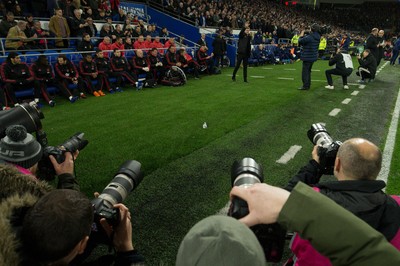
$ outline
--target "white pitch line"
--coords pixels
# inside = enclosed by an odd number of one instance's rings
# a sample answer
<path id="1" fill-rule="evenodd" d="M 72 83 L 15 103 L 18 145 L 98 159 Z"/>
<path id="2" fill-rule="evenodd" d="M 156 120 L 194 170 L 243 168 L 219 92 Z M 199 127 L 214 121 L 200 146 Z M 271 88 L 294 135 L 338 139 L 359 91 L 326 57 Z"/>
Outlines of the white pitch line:
<path id="1" fill-rule="evenodd" d="M 262 67 L 262 69 L 267 70 L 272 70 L 273 68 Z"/>
<path id="2" fill-rule="evenodd" d="M 286 71 L 295 71 L 297 69 L 283 69 Z"/>
<path id="3" fill-rule="evenodd" d="M 292 159 L 293 159 L 297 152 L 301 150 L 302 146 L 296 145 L 292 145 L 287 152 L 281 156 L 282 157 L 275 162 L 282 164 L 286 164 Z"/>
<path id="4" fill-rule="evenodd" d="M 359 85 L 359 83 L 348 83 L 347 85 L 355 86 Z"/>
<path id="5" fill-rule="evenodd" d="M 386 184 L 390 170 L 391 162 L 395 145 L 395 141 L 397 132 L 398 124 L 400 109 L 400 89 L 399 92 L 390 125 L 383 153 L 382 164 L 381 170 L 378 176 L 378 180 L 383 180 Z"/>
<path id="6" fill-rule="evenodd" d="M 313 69 L 310 71 L 315 72 L 320 72 L 322 70 L 317 69 Z"/>
<path id="7" fill-rule="evenodd" d="M 348 104 L 351 100 L 351 98 L 347 98 L 341 102 L 343 103 L 341 104 Z"/>
<path id="8" fill-rule="evenodd" d="M 359 85 L 359 89 L 364 89 L 366 86 L 367 85 Z"/>
<path id="9" fill-rule="evenodd" d="M 329 114 L 329 116 L 335 116 L 342 110 L 338 108 L 334 108 Z"/>
<path id="10" fill-rule="evenodd" d="M 326 80 L 310 80 L 313 82 L 326 82 Z"/>
<path id="11" fill-rule="evenodd" d="M 278 79 L 285 80 L 294 80 L 294 78 L 290 78 L 278 77 Z"/>
<path id="12" fill-rule="evenodd" d="M 360 92 L 356 90 L 352 92 L 351 95 L 354 96 L 358 95 L 359 93 Z"/>
<path id="13" fill-rule="evenodd" d="M 258 78 L 262 79 L 266 77 L 264 76 L 250 76 L 250 77 L 258 79 L 256 78 Z"/>

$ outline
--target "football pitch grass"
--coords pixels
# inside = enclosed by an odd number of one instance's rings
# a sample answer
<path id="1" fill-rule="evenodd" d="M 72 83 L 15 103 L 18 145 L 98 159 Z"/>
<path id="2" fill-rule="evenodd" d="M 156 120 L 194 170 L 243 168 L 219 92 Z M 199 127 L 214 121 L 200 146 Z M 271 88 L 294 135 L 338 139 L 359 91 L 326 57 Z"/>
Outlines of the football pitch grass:
<path id="1" fill-rule="evenodd" d="M 189 229 L 198 221 L 217 212 L 227 204 L 231 187 L 230 169 L 233 162 L 250 156 L 262 165 L 266 183 L 282 187 L 310 159 L 313 146 L 306 134 L 312 123 L 323 122 L 334 139 L 343 141 L 352 137 L 364 137 L 375 143 L 383 150 L 388 130 L 400 85 L 399 66 L 385 65 L 373 83 L 368 83 L 363 89 L 356 83 L 357 77 L 354 72 L 349 79 L 350 90 L 343 90 L 340 77 L 334 79 L 335 90 L 324 89 L 326 84 L 324 71 L 328 68 L 327 61 L 319 61 L 314 64 L 312 75 L 312 85 L 310 91 L 297 91 L 301 84 L 301 62 L 287 65 L 268 65 L 249 68 L 249 83 L 244 83 L 240 68 L 236 83 L 231 80 L 232 68 L 224 68 L 221 75 L 204 76 L 199 80 L 189 79 L 187 85 L 180 87 L 159 87 L 140 91 L 125 87 L 124 92 L 102 97 L 90 97 L 72 104 L 58 97 L 56 108 L 44 107 L 43 128 L 47 134 L 50 145 L 60 144 L 76 132 L 84 132 L 89 144 L 79 155 L 76 165 L 77 176 L 83 192 L 91 197 L 95 191 L 101 192 L 113 177 L 119 166 L 126 160 L 136 160 L 140 162 L 145 176 L 141 183 L 123 202 L 129 207 L 133 217 L 133 237 L 135 246 L 146 258 L 146 265 L 173 265 L 180 242 Z M 392 194 L 400 194 L 399 145 L 397 140 L 386 190 Z M 285 163 L 276 162 L 294 145 L 299 150 Z M 202 128 L 205 122 L 208 128 Z"/>

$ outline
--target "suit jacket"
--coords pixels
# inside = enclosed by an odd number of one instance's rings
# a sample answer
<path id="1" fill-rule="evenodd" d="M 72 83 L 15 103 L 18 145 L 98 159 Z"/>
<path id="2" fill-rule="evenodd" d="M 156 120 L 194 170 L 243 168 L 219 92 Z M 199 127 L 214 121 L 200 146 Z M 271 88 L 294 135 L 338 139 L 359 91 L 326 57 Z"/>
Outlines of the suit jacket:
<path id="1" fill-rule="evenodd" d="M 61 30 L 61 28 L 58 22 L 58 17 L 56 16 L 52 16 L 49 23 L 49 30 L 57 37 L 69 37 L 70 35 L 70 29 L 67 22 L 66 18 L 62 17 L 63 23 L 65 27 L 67 35 L 68 36 L 60 36 L 62 35 Z M 62 39 L 57 39 L 56 42 L 56 46 L 63 46 L 63 42 Z"/>
<path id="2" fill-rule="evenodd" d="M 21 40 L 17 40 L 18 38 L 22 39 L 26 39 L 27 37 L 24 31 L 20 30 L 18 26 L 11 27 L 8 33 L 7 38 L 5 42 L 5 47 L 8 49 L 18 49 L 21 45 L 22 47 L 23 43 Z"/>

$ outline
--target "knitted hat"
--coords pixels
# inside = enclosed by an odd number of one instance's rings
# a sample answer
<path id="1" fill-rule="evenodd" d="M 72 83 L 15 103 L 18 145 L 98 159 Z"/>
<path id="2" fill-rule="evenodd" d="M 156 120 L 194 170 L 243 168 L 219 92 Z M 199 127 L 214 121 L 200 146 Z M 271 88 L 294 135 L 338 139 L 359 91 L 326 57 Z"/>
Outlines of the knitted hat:
<path id="1" fill-rule="evenodd" d="M 266 266 L 266 259 L 262 247 L 254 234 L 249 228 L 239 221 L 231 217 L 225 216 L 211 216 L 204 219 L 191 228 L 184 238 L 180 245 L 177 256 L 176 266 L 182 266 L 193 265 L 202 266 L 215 265 L 228 266 L 241 265 Z"/>
<path id="2" fill-rule="evenodd" d="M 42 147 L 35 139 L 32 135 L 28 133 L 25 127 L 21 125 L 11 125 L 6 130 L 6 136 L 0 140 L 0 159 L 20 166 L 27 169 L 31 167 L 39 161 L 42 157 Z"/>

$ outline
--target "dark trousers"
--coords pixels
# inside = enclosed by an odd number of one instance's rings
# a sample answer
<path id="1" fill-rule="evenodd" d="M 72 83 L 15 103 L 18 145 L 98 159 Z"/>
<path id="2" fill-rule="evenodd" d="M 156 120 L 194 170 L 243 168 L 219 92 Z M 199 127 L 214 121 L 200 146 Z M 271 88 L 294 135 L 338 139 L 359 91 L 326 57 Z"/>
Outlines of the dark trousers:
<path id="1" fill-rule="evenodd" d="M 32 88 L 33 84 L 33 82 L 28 82 L 28 83 L 21 85 L 22 84 L 12 83 L 6 83 L 4 88 L 5 90 L 6 95 L 8 96 L 12 103 L 13 104 L 19 103 L 19 102 L 16 96 L 15 91 L 24 90 L 28 88 Z M 39 98 L 40 94 L 40 90 L 39 92 L 35 87 L 34 93 L 34 97 L 37 98 Z"/>
<path id="2" fill-rule="evenodd" d="M 37 91 L 41 93 L 46 102 L 49 102 L 51 100 L 47 90 L 48 84 L 50 84 L 53 82 L 51 81 L 46 82 L 46 80 L 36 80 L 34 81 L 35 89 L 35 94 L 36 94 Z M 35 99 L 36 98 L 39 98 L 39 94 L 38 96 L 35 95 Z"/>
<path id="3" fill-rule="evenodd" d="M 235 78 L 237 72 L 242 62 L 243 62 L 243 75 L 244 81 L 247 81 L 247 71 L 248 61 L 248 57 L 247 55 L 237 54 L 236 63 L 236 65 L 234 71 L 232 75 L 233 78 Z"/>
<path id="4" fill-rule="evenodd" d="M 81 77 L 78 77 L 78 82 L 77 87 L 78 93 L 72 93 L 68 88 L 68 84 L 73 82 L 69 79 L 60 79 L 56 80 L 57 87 L 59 88 L 60 93 L 68 99 L 69 99 L 70 96 L 77 96 L 79 92 L 80 93 L 83 93 L 83 88 L 84 86 L 83 81 Z"/>
<path id="5" fill-rule="evenodd" d="M 0 108 L 5 107 L 9 106 L 8 105 L 7 99 L 5 93 L 5 92 L 2 86 L 0 86 Z M 1 108 L 0 110 L 1 112 Z"/>
<path id="6" fill-rule="evenodd" d="M 302 76 L 303 88 L 309 89 L 311 85 L 311 70 L 314 62 L 307 61 L 303 61 L 302 70 Z"/>
<path id="7" fill-rule="evenodd" d="M 391 65 L 395 65 L 395 62 L 399 55 L 399 50 L 393 50 L 393 52 L 390 62 Z"/>
<path id="8" fill-rule="evenodd" d="M 347 78 L 351 73 L 351 71 L 342 71 L 338 69 L 334 68 L 335 69 L 330 69 L 325 71 L 326 76 L 328 84 L 331 85 L 333 85 L 332 75 L 337 75 L 341 76 L 343 81 L 343 85 L 347 85 Z"/>

